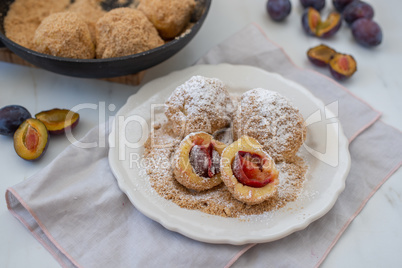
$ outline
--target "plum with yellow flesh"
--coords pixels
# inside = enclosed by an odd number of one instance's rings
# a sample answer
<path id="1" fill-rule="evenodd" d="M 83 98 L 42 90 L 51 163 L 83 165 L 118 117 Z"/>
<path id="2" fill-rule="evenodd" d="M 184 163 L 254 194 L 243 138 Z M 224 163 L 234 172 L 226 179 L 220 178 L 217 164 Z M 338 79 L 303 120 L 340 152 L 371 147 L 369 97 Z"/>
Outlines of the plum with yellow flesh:
<path id="1" fill-rule="evenodd" d="M 56 135 L 65 133 L 66 130 L 75 128 L 79 122 L 79 114 L 66 109 L 53 109 L 51 110 L 43 111 L 35 115 L 37 119 L 44 123 L 50 134 Z"/>
<path id="2" fill-rule="evenodd" d="M 322 20 L 320 13 L 315 9 L 310 7 L 305 10 L 302 17 L 302 24 L 303 28 L 307 34 L 318 37 L 323 38 L 327 38 L 333 36 L 340 29 L 342 22 L 342 17 L 340 13 L 335 12 L 331 12 L 328 16 L 326 20 Z"/>
<path id="3" fill-rule="evenodd" d="M 36 119 L 30 118 L 22 123 L 14 134 L 14 148 L 17 154 L 22 158 L 26 160 L 36 160 L 43 156 L 46 151 L 49 140 L 48 136 L 48 132 L 45 125 L 40 121 Z"/>
<path id="4" fill-rule="evenodd" d="M 338 80 L 343 80 L 352 76 L 357 70 L 357 65 L 355 59 L 350 55 L 338 53 L 334 55 L 334 56 L 330 61 L 329 63 L 330 71 L 333 77 Z"/>
<path id="5" fill-rule="evenodd" d="M 321 67 L 327 66 L 329 62 L 337 52 L 333 49 L 323 44 L 322 44 L 315 47 L 309 49 L 307 52 L 308 59 L 314 64 Z"/>

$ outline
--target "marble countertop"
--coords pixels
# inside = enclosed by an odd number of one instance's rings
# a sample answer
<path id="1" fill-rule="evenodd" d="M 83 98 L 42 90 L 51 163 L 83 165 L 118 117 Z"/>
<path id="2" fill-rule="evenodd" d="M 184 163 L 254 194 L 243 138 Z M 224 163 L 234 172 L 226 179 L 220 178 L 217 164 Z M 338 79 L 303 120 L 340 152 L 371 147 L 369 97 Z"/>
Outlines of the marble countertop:
<path id="1" fill-rule="evenodd" d="M 337 50 L 354 56 L 358 63 L 358 72 L 350 79 L 341 83 L 354 94 L 367 102 L 375 109 L 382 112 L 382 121 L 402 131 L 402 79 L 401 70 L 402 54 L 400 50 L 402 43 L 402 17 L 399 12 L 402 8 L 402 0 L 367 0 L 375 9 L 375 19 L 382 27 L 384 34 L 383 44 L 373 49 L 368 49 L 360 46 L 354 41 L 349 28 L 344 24 L 340 31 L 331 39 L 323 40 L 305 35 L 301 26 L 302 9 L 299 0 L 292 0 L 293 7 L 291 15 L 282 23 L 276 23 L 269 19 L 265 9 L 266 0 L 214 0 L 205 23 L 194 39 L 181 51 L 169 60 L 147 71 L 141 86 L 129 86 L 97 80 L 67 77 L 42 70 L 0 62 L 0 107 L 12 104 L 18 104 L 26 107 L 32 114 L 57 107 L 62 108 L 71 108 L 80 104 L 91 104 L 93 108 L 82 109 L 80 126 L 75 130 L 75 137 L 80 138 L 91 128 L 113 116 L 129 96 L 133 94 L 146 82 L 174 71 L 190 66 L 211 48 L 252 22 L 259 24 L 270 39 L 282 46 L 295 64 L 303 68 L 313 69 L 326 75 L 330 75 L 328 70 L 315 67 L 306 59 L 306 52 L 309 48 L 324 42 Z M 378 190 L 344 233 L 323 263 L 321 267 L 398 267 L 402 262 L 400 251 L 402 245 L 402 170 L 399 170 Z M 58 264 L 43 246 L 8 212 L 3 198 L 0 208 L 0 267 L 58 267 Z M 0 136 L 0 192 L 5 193 L 7 188 L 26 179 L 46 166 L 70 143 L 64 136 L 53 138 L 44 158 L 37 162 L 28 162 L 19 158 L 14 151 L 12 138 Z M 252 254 L 245 254 L 233 267 L 243 267 L 252 260 Z M 324 15 L 332 9 L 331 0 L 327 0 Z"/>

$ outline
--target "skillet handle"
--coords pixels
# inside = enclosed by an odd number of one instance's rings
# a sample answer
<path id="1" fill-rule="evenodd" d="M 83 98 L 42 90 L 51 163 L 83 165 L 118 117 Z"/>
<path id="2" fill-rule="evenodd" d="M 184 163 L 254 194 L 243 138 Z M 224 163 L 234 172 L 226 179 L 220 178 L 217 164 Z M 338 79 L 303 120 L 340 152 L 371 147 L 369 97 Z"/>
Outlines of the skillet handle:
<path id="1" fill-rule="evenodd" d="M 0 39 L 0 48 L 5 47 L 5 46 Z"/>

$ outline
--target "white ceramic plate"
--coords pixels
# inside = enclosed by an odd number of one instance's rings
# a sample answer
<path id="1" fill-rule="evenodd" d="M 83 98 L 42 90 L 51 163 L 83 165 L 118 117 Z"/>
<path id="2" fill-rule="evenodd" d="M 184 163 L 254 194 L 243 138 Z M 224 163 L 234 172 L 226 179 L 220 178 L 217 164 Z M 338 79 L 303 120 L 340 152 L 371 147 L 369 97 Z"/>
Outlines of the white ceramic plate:
<path id="1" fill-rule="evenodd" d="M 167 229 L 178 232 L 193 239 L 205 242 L 234 244 L 259 243 L 273 241 L 305 228 L 311 223 L 327 213 L 333 206 L 345 185 L 345 180 L 350 168 L 350 158 L 348 150 L 348 142 L 336 117 L 336 103 L 332 104 L 333 112 L 307 90 L 298 84 L 288 80 L 277 74 L 267 72 L 256 67 L 224 65 L 201 65 L 188 68 L 154 80 L 143 86 L 139 92 L 129 98 L 127 102 L 117 113 L 109 139 L 110 143 L 109 159 L 110 165 L 120 187 L 137 209 L 150 218 L 160 223 Z M 308 136 L 304 146 L 300 149 L 300 153 L 309 165 L 306 182 L 300 197 L 279 210 L 259 215 L 242 218 L 226 218 L 210 215 L 199 211 L 184 209 L 158 195 L 150 185 L 141 158 L 144 149 L 142 145 L 148 137 L 153 107 L 161 107 L 166 99 L 177 86 L 185 82 L 194 75 L 218 78 L 227 84 L 231 93 L 242 93 L 253 88 L 260 87 L 276 91 L 290 99 L 301 111 L 308 125 Z"/>

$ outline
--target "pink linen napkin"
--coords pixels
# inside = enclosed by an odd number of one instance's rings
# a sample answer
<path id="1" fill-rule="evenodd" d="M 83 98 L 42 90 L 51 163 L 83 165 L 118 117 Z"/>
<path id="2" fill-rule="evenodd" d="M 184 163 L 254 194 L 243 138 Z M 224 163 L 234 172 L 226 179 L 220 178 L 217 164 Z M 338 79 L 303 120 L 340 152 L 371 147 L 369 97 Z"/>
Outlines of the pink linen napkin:
<path id="1" fill-rule="evenodd" d="M 6 193 L 7 204 L 9 209 L 64 267 L 228 267 L 237 261 L 236 266 L 263 267 L 268 263 L 273 267 L 308 267 L 319 266 L 346 228 L 372 195 L 401 164 L 402 158 L 402 134 L 378 120 L 380 114 L 332 80 L 318 73 L 296 67 L 282 50 L 267 39 L 257 26 L 250 25 L 209 52 L 198 62 L 212 64 L 221 62 L 253 65 L 282 75 L 303 85 L 328 104 L 338 100 L 339 106 L 339 117 L 345 133 L 349 139 L 352 164 L 345 191 L 341 195 L 331 211 L 305 229 L 275 242 L 255 245 L 238 246 L 209 244 L 195 241 L 165 229 L 157 223 L 145 217 L 135 209 L 124 194 L 120 191 L 108 165 L 107 154 L 109 148 L 80 149 L 72 144 L 43 170 L 29 179 L 9 188 Z M 88 133 L 81 142 L 92 142 L 98 140 L 99 134 L 108 135 L 108 128 L 103 125 Z"/>

